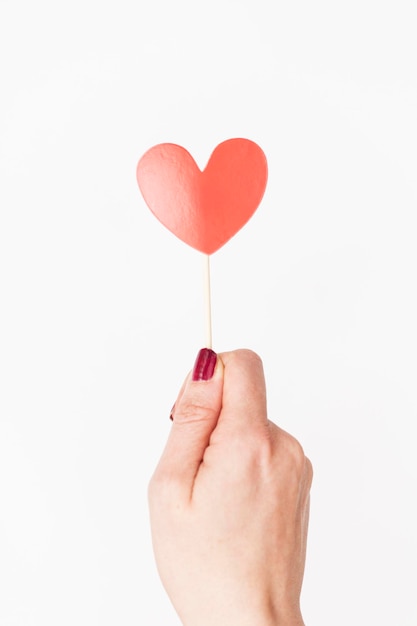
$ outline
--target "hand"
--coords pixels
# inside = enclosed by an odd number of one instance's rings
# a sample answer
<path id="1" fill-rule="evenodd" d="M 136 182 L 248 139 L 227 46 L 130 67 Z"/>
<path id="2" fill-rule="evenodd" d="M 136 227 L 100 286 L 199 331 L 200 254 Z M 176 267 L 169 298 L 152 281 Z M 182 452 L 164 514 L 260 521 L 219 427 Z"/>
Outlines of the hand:
<path id="1" fill-rule="evenodd" d="M 219 355 L 205 349 L 199 353 L 194 372 L 187 377 L 175 405 L 172 429 L 165 449 L 149 485 L 151 525 L 155 555 L 161 579 L 184 626 L 301 626 L 303 622 L 299 603 L 304 571 L 312 468 L 300 445 L 294 438 L 267 419 L 265 382 L 261 360 L 252 351 L 240 350 Z M 200 380 L 209 377 L 215 364 L 214 375 L 208 380 Z"/>

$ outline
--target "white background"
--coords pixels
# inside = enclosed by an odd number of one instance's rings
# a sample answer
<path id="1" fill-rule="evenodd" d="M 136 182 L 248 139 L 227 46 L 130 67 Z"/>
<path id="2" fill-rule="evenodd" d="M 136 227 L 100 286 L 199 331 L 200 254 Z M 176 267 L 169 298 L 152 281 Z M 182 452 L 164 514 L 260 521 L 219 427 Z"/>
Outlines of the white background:
<path id="1" fill-rule="evenodd" d="M 0 625 L 5 626 L 49 626 L 178 625 L 177 618 L 159 582 L 151 550 L 145 489 L 170 429 L 168 415 L 178 389 L 204 339 L 200 255 L 166 231 L 146 208 L 137 188 L 135 170 L 139 157 L 155 143 L 172 142 L 185 146 L 203 168 L 217 143 L 235 136 L 255 140 L 265 151 L 270 169 L 267 190 L 259 210 L 243 230 L 212 258 L 214 348 L 219 351 L 248 346 L 262 355 L 268 385 L 270 417 L 300 439 L 315 468 L 303 609 L 307 626 L 416 626 L 417 542 L 415 425 L 417 416 L 416 180 L 417 164 L 417 50 L 415 2 L 407 1 L 294 2 L 213 0 L 81 1 L 71 2 L 0 0 Z"/>

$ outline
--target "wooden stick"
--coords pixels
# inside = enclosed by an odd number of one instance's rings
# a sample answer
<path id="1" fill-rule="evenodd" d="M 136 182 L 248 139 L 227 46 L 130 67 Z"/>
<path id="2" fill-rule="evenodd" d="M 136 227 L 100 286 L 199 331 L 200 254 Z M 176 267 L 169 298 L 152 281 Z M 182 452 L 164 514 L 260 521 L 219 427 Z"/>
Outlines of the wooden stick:
<path id="1" fill-rule="evenodd" d="M 211 308 L 211 298 L 210 275 L 210 256 L 205 254 L 204 253 L 203 259 L 204 279 L 205 311 L 206 341 L 205 346 L 210 349 L 212 349 L 212 331 Z"/>

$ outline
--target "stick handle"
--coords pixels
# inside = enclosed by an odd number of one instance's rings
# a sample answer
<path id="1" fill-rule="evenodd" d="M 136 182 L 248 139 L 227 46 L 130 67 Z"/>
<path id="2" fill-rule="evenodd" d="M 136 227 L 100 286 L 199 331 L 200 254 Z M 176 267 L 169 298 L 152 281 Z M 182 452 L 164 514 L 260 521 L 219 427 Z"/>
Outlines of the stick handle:
<path id="1" fill-rule="evenodd" d="M 205 322 L 205 339 L 206 337 L 205 345 L 207 348 L 212 349 L 212 330 L 211 307 L 211 297 L 210 274 L 210 256 L 204 253 L 203 260 L 204 280 Z"/>

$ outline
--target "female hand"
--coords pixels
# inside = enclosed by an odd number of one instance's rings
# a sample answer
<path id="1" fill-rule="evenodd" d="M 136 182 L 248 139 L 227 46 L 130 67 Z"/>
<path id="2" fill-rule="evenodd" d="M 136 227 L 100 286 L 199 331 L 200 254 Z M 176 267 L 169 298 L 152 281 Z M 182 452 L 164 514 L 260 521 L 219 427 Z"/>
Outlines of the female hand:
<path id="1" fill-rule="evenodd" d="M 251 351 L 240 350 L 217 355 L 204 348 L 199 354 L 194 370 L 187 378 L 175 404 L 172 429 L 165 449 L 149 485 L 150 513 L 154 550 L 161 579 L 184 626 L 299 626 L 303 624 L 299 603 L 304 571 L 312 468 L 299 442 L 267 419 L 265 384 L 261 359 Z"/>

